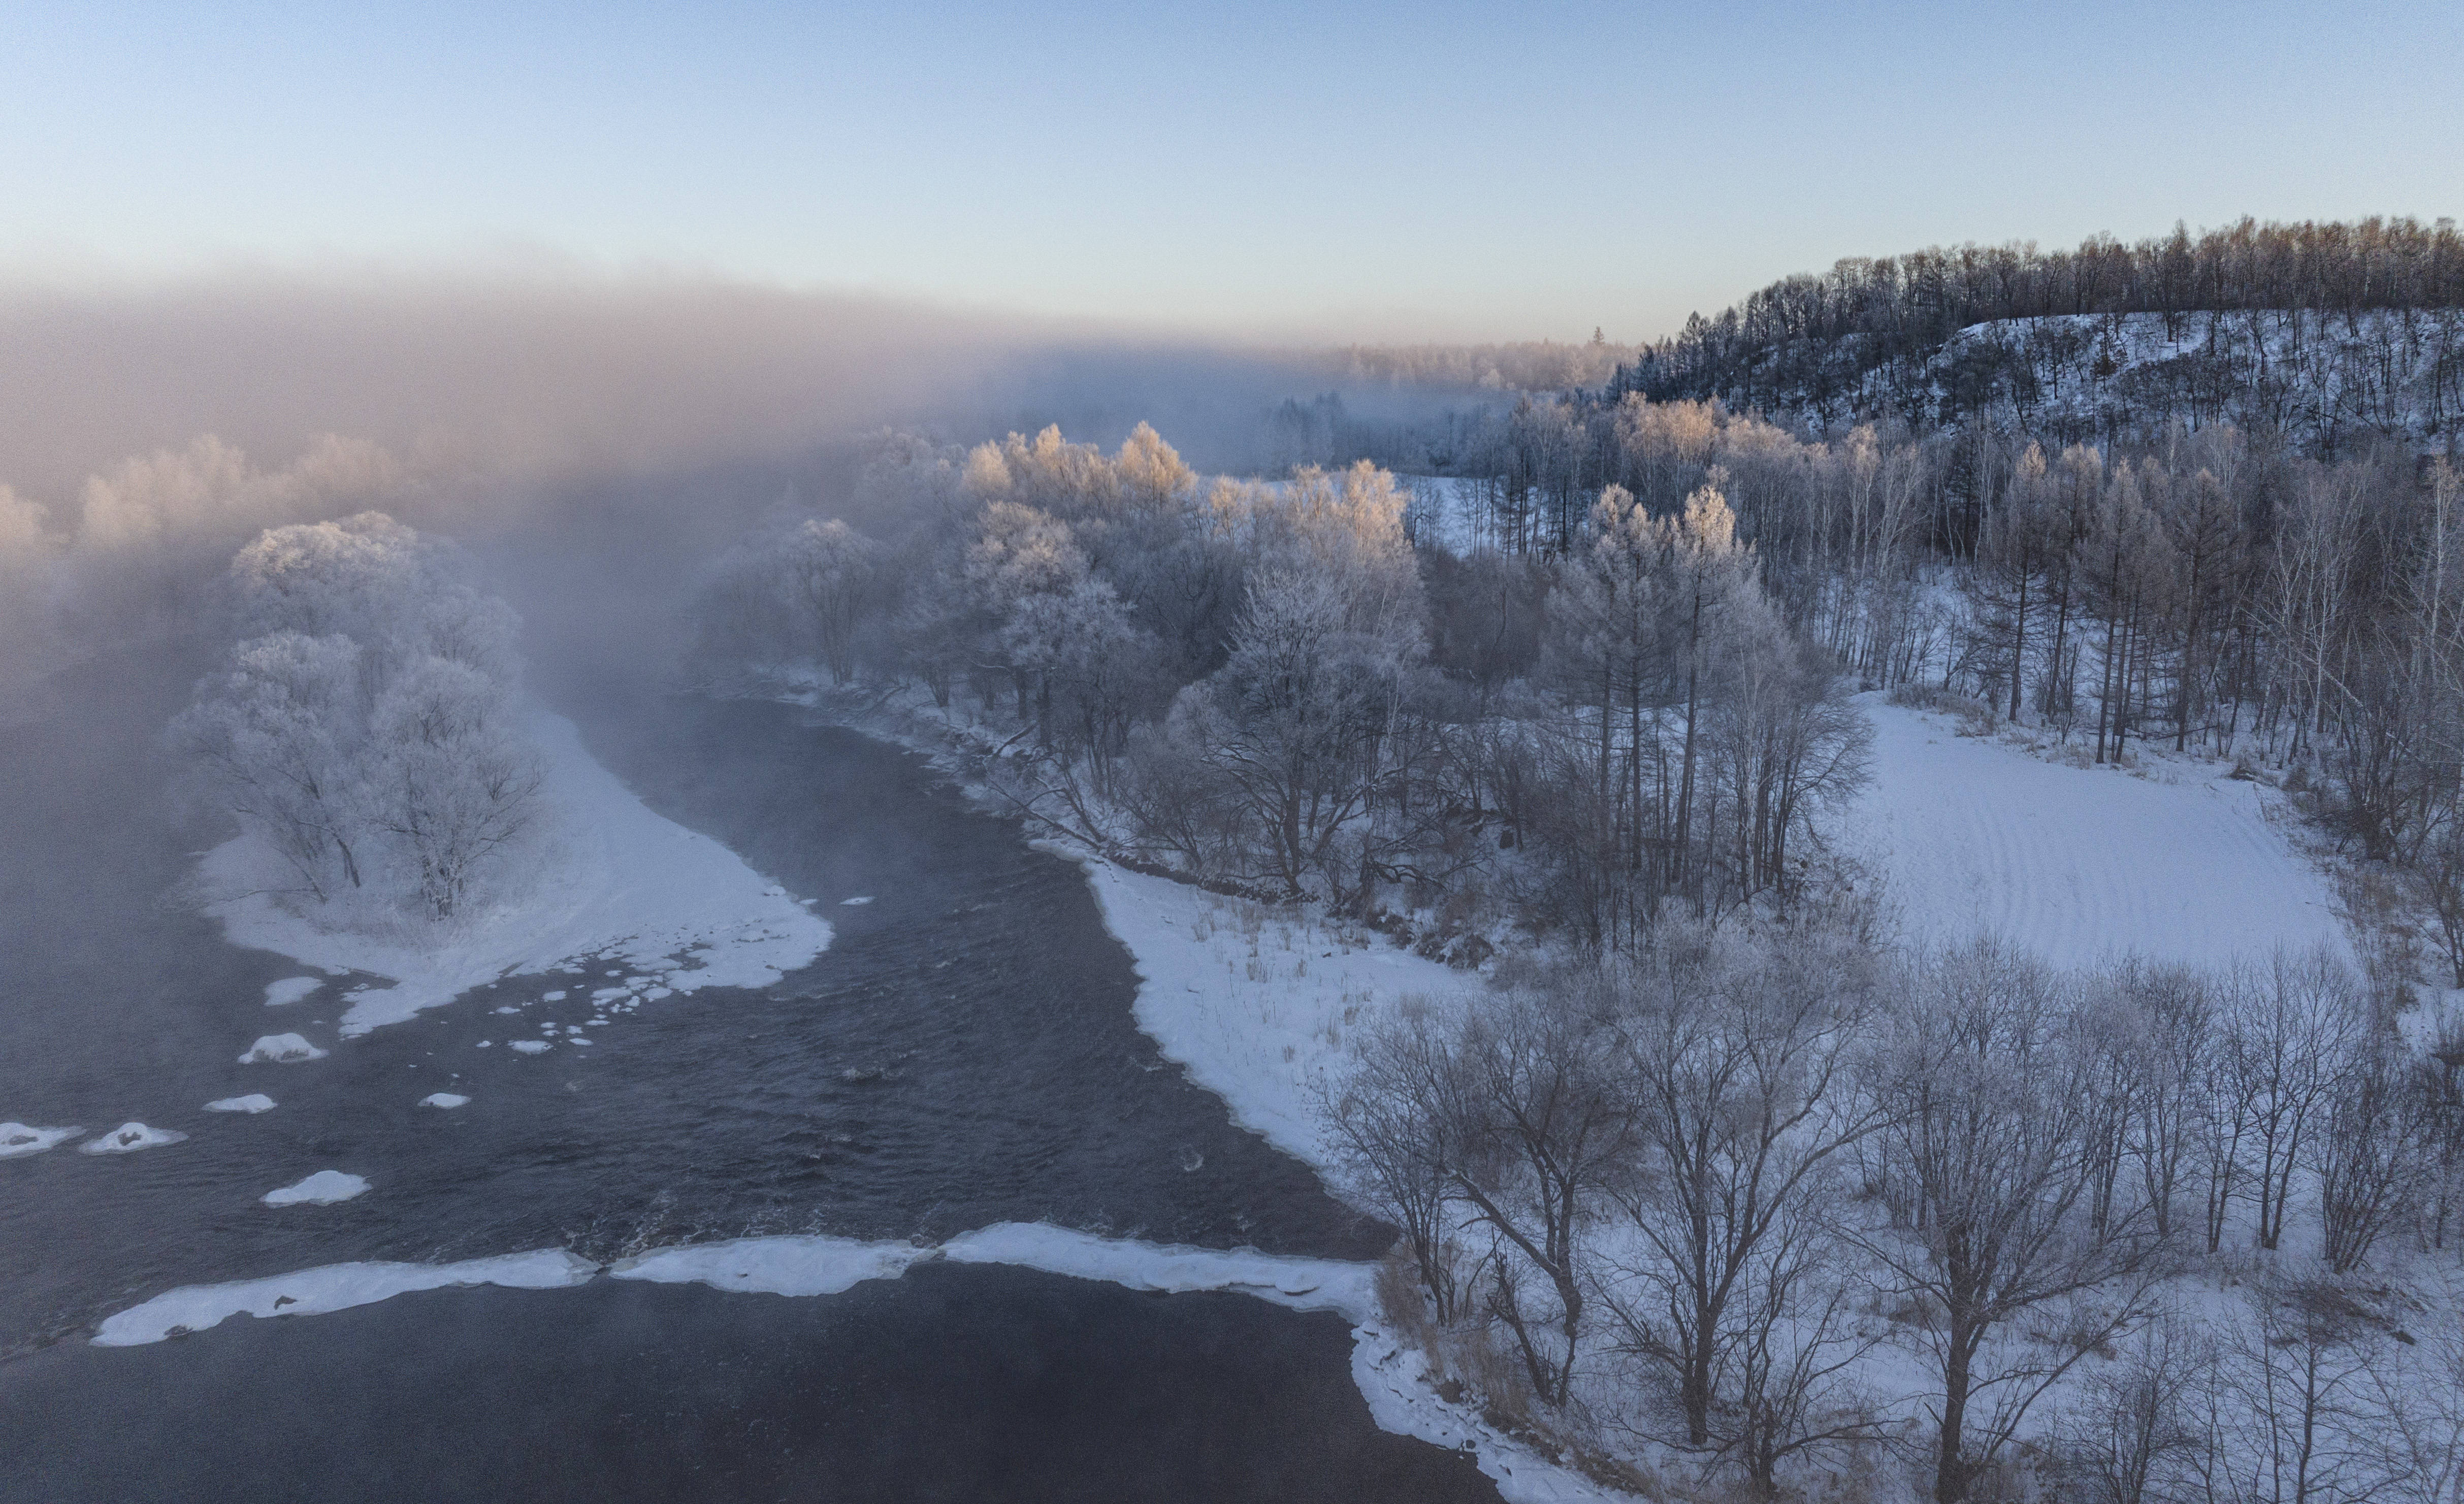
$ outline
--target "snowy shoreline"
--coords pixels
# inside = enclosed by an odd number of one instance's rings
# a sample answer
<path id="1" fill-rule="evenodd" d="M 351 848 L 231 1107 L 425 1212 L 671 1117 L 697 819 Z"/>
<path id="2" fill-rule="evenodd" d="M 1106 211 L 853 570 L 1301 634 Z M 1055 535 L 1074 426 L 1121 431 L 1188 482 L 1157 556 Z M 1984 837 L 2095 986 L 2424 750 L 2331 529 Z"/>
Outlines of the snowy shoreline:
<path id="1" fill-rule="evenodd" d="M 757 1237 L 669 1248 L 602 1266 L 562 1250 L 545 1249 L 440 1265 L 385 1262 L 341 1263 L 253 1279 L 174 1289 L 106 1319 L 91 1341 L 100 1346 L 139 1346 L 209 1329 L 233 1317 L 283 1319 L 342 1312 L 413 1292 L 483 1285 L 539 1291 L 577 1288 L 599 1276 L 701 1285 L 727 1293 L 809 1297 L 839 1294 L 869 1280 L 900 1278 L 910 1267 L 928 1262 L 1016 1267 L 1154 1294 L 1241 1294 L 1297 1311 L 1331 1311 L 1352 1323 L 1353 1379 L 1379 1428 L 1452 1450 L 1474 1448 L 1480 1468 L 1513 1504 L 1555 1504 L 1626 1497 L 1564 1470 L 1435 1396 L 1408 1346 L 1385 1332 L 1373 1289 L 1374 1265 L 1108 1238 L 1047 1224 L 1001 1223 L 958 1235 L 936 1247 L 808 1235 Z"/>
<path id="2" fill-rule="evenodd" d="M 391 979 L 391 987 L 363 985 L 350 990 L 340 1032 L 347 1038 L 406 1019 L 502 977 L 548 972 L 581 958 L 605 956 L 659 977 L 660 984 L 682 993 L 712 986 L 762 988 L 817 958 L 830 943 L 832 927 L 718 842 L 655 815 L 589 754 L 570 720 L 535 708 L 526 720 L 545 765 L 545 796 L 557 820 L 543 880 L 524 896 L 463 922 L 444 946 L 406 926 L 392 936 L 325 928 L 268 896 L 267 855 L 250 837 L 237 837 L 208 852 L 199 868 L 208 891 L 239 895 L 208 905 L 232 945 L 276 952 L 310 966 Z"/>

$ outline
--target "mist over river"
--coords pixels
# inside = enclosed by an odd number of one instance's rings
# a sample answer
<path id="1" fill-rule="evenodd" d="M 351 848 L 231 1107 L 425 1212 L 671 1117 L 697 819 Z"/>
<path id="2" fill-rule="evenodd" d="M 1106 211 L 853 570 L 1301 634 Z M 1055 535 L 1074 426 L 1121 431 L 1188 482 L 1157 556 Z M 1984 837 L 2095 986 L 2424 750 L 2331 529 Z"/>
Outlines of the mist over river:
<path id="1" fill-rule="evenodd" d="M 118 660 L 81 669 L 96 713 L 1 728 L 0 1118 L 100 1130 L 133 1120 L 189 1138 L 127 1156 L 55 1150 L 0 1166 L 0 1497 L 1494 1498 L 1467 1458 L 1376 1431 L 1351 1379 L 1348 1322 L 1229 1294 L 1159 1297 L 1015 1268 L 930 1264 L 830 1297 L 788 1297 L 598 1279 L 571 1291 L 442 1290 L 311 1319 L 232 1321 L 144 1348 L 97 1348 L 84 1340 L 103 1318 L 169 1289 L 368 1259 L 437 1262 L 559 1247 L 602 1263 L 664 1246 L 779 1232 L 935 1242 L 998 1222 L 1045 1222 L 1116 1238 L 1352 1259 L 1375 1257 L 1392 1235 L 1334 1202 L 1309 1169 L 1239 1128 L 1133 1025 L 1135 975 L 1073 865 L 1027 848 L 1016 825 L 977 813 L 918 757 L 778 705 L 655 695 L 568 680 L 549 692 L 600 758 L 661 815 L 712 837 L 829 918 L 838 934 L 820 959 L 771 987 L 657 998 L 588 1031 L 591 1044 L 525 1057 L 503 1047 L 515 1029 L 587 1022 L 602 973 L 517 977 L 357 1040 L 335 1038 L 341 978 L 290 1007 L 268 1009 L 265 986 L 300 970 L 284 957 L 234 948 L 173 895 L 194 851 L 219 837 L 173 807 L 154 732 L 187 689 L 191 665 Z M 267 1208 L 260 1196 L 327 1167 L 365 1177 L 371 1190 L 341 1205 Z M 333 1053 L 298 1065 L 236 1064 L 253 1038 L 292 1028 Z M 260 1115 L 207 1113 L 203 1103 L 259 1091 L 278 1103 Z M 471 1099 L 451 1112 L 417 1105 L 437 1091 Z"/>

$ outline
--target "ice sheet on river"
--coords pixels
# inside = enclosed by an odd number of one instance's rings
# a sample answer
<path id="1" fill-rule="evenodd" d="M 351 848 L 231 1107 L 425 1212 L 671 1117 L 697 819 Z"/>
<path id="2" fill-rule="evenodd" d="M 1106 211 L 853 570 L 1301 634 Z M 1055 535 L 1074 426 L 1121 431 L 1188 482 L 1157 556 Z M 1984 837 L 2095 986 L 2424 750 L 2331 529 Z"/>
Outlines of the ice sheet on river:
<path id="1" fill-rule="evenodd" d="M 352 988 L 341 1030 L 346 1037 L 404 1019 L 502 976 L 546 972 L 583 957 L 605 956 L 637 970 L 655 970 L 677 992 L 712 986 L 761 987 L 812 961 L 830 943 L 831 927 L 717 842 L 655 815 L 590 756 L 569 720 L 535 709 L 527 720 L 546 765 L 544 794 L 557 818 L 548 875 L 521 900 L 469 918 L 445 946 L 425 943 L 431 930 L 386 935 L 331 930 L 275 903 L 253 874 L 267 857 L 249 838 L 236 838 L 207 854 L 202 870 L 209 890 L 242 895 L 210 906 L 233 945 L 276 951 L 307 964 L 393 979 L 394 985 Z M 669 958 L 689 953 L 685 970 Z"/>
<path id="2" fill-rule="evenodd" d="M 837 1295 L 866 1280 L 899 1277 L 911 1264 L 934 1251 L 904 1242 L 866 1242 L 821 1235 L 781 1235 L 676 1247 L 620 1261 L 608 1268 L 612 1276 L 664 1283 L 700 1283 L 723 1291 L 799 1296 Z"/>
<path id="3" fill-rule="evenodd" d="M 124 1346 L 159 1341 L 181 1331 L 203 1331 L 236 1314 L 263 1317 L 324 1314 L 380 1301 L 407 1292 L 482 1284 L 520 1289 L 550 1289 L 583 1283 L 598 1267 L 562 1250 L 542 1250 L 442 1265 L 391 1262 L 355 1262 L 312 1269 L 265 1278 L 173 1290 L 104 1320 L 94 1341 L 99 1345 Z"/>
<path id="4" fill-rule="evenodd" d="M 1001 1223 L 954 1238 L 940 1249 L 943 1255 L 956 1262 L 1003 1264 L 1120 1285 L 1133 1290 L 1164 1293 L 1226 1292 L 1245 1294 L 1294 1309 L 1333 1310 L 1362 1320 L 1375 1309 L 1370 1264 L 1269 1254 L 1247 1249 L 1227 1251 L 1110 1238 L 1042 1223 Z"/>
<path id="5" fill-rule="evenodd" d="M 1002 1223 L 963 1234 L 938 1247 L 807 1235 L 756 1237 L 665 1249 L 606 1267 L 613 1277 L 704 1285 L 722 1291 L 804 1297 L 837 1295 L 868 1280 L 899 1277 L 915 1263 L 941 1257 L 959 1263 L 1011 1265 L 1155 1293 L 1239 1293 L 1298 1310 L 1336 1311 L 1354 1326 L 1353 1375 L 1380 1428 L 1451 1448 L 1472 1444 L 1482 1468 L 1512 1504 L 1623 1499 L 1437 1398 L 1416 1349 L 1385 1333 L 1376 1315 L 1373 1265 L 1113 1239 L 1046 1224 Z M 586 1283 L 599 1267 L 564 1251 L 542 1251 L 440 1266 L 385 1263 L 343 1264 L 264 1279 L 175 1290 L 105 1320 L 94 1341 L 103 1345 L 135 1345 L 214 1325 L 231 1314 L 301 1315 L 342 1310 L 411 1291 L 481 1283 L 538 1290 Z"/>

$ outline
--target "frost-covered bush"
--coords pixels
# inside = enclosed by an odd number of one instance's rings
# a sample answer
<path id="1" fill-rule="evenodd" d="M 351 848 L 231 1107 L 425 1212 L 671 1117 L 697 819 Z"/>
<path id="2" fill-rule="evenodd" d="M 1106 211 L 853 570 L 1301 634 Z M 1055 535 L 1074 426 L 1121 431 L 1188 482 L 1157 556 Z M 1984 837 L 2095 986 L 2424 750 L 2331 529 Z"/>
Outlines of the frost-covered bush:
<path id="1" fill-rule="evenodd" d="M 517 620 L 503 602 L 477 590 L 454 549 L 373 512 L 340 520 L 274 528 L 239 552 L 229 573 L 238 639 L 224 671 L 200 683 L 192 706 L 172 723 L 171 740 L 194 759 L 213 796 L 291 871 L 306 900 L 321 905 L 348 897 L 443 920 L 460 911 L 484 875 L 539 820 L 539 758 L 515 721 Z"/>

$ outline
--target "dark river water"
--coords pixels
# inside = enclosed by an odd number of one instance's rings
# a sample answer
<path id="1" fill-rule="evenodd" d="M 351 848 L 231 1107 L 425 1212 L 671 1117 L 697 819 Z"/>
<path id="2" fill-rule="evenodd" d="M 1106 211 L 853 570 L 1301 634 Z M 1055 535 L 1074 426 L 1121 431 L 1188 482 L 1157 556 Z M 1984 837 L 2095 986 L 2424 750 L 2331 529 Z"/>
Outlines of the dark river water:
<path id="1" fill-rule="evenodd" d="M 714 989 L 654 1001 L 590 1032 L 595 1045 L 517 1057 L 501 1006 L 577 1024 L 591 1014 L 581 978 L 520 977 L 350 1042 L 335 1039 L 335 986 L 287 1009 L 264 1006 L 264 984 L 300 971 L 282 957 L 233 948 L 176 899 L 191 853 L 217 834 L 171 806 L 154 732 L 187 688 L 183 666 L 112 663 L 63 687 L 79 714 L 0 730 L 0 1119 L 102 1130 L 134 1119 L 190 1138 L 125 1157 L 55 1150 L 0 1166 L 0 1498 L 1495 1498 L 1464 1458 L 1376 1431 L 1350 1380 L 1346 1324 L 1233 1296 L 1155 1297 L 1022 1270 L 930 1265 L 833 1297 L 795 1299 L 602 1279 L 567 1292 L 442 1291 L 319 1318 L 230 1322 L 147 1348 L 97 1349 L 83 1340 L 103 1316 L 170 1288 L 370 1257 L 435 1261 L 560 1246 L 601 1261 L 662 1245 L 776 1232 L 935 1240 L 1001 1220 L 1042 1220 L 1111 1236 L 1353 1258 L 1375 1256 L 1392 1237 L 1330 1198 L 1308 1169 L 1238 1128 L 1133 1026 L 1133 973 L 1075 867 L 1026 848 L 1016 826 L 974 812 L 917 757 L 773 704 L 566 693 L 595 754 L 664 815 L 718 839 L 831 920 L 838 936 L 816 964 L 761 992 Z M 354 1202 L 271 1210 L 257 1197 L 326 1167 L 364 1175 L 375 1188 Z M 234 1063 L 254 1037 L 295 1029 L 334 1053 L 299 1066 Z M 259 1116 L 205 1113 L 205 1101 L 256 1091 L 280 1104 Z M 439 1089 L 473 1099 L 452 1113 L 414 1105 Z"/>

